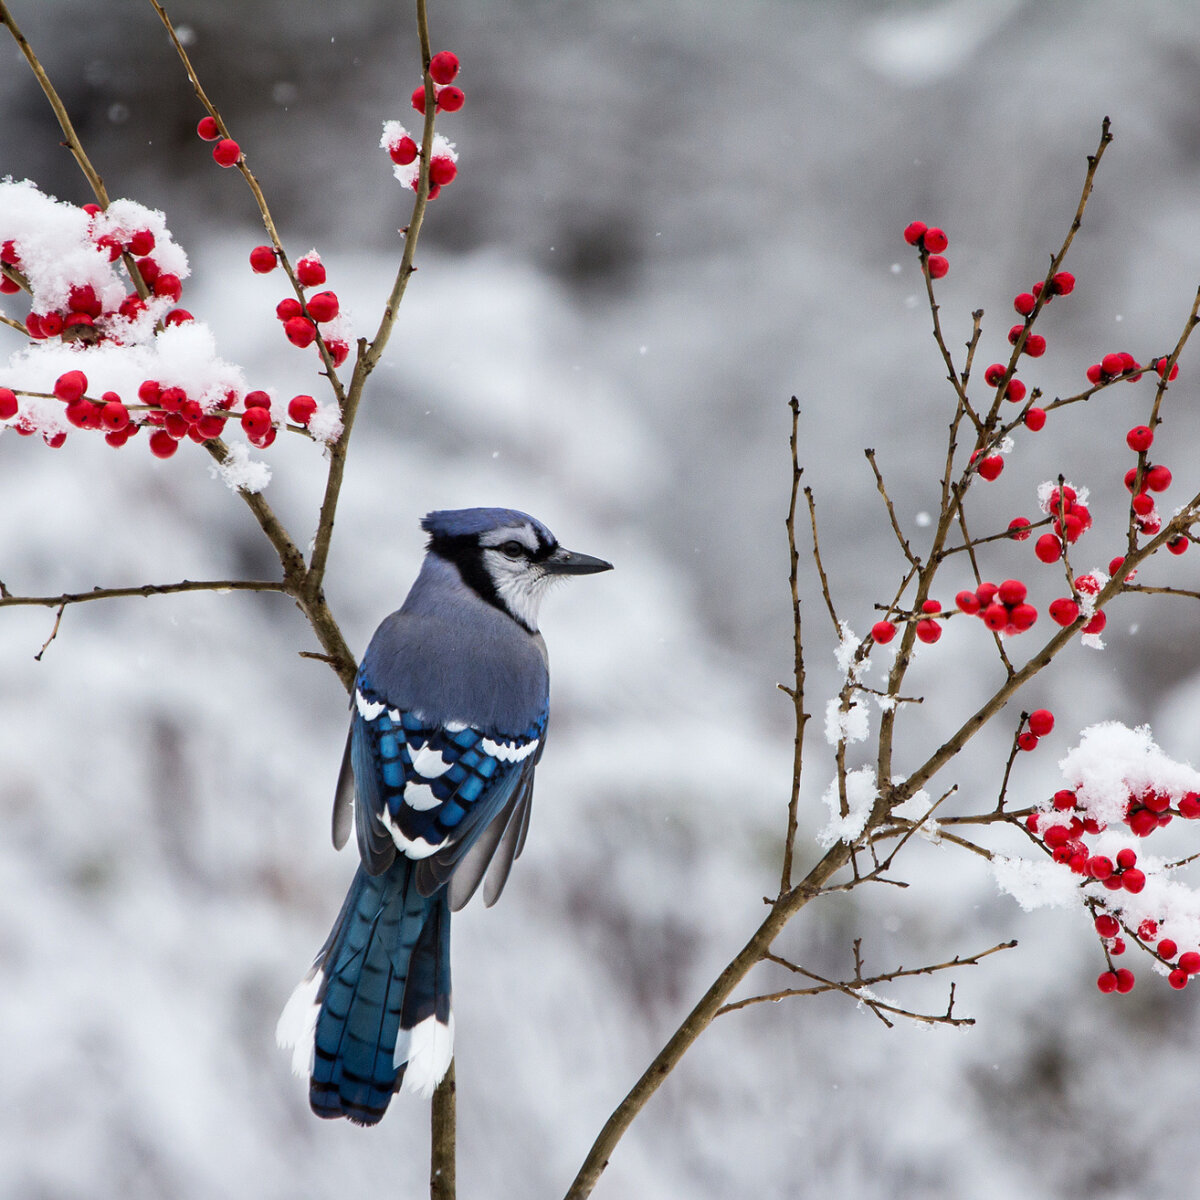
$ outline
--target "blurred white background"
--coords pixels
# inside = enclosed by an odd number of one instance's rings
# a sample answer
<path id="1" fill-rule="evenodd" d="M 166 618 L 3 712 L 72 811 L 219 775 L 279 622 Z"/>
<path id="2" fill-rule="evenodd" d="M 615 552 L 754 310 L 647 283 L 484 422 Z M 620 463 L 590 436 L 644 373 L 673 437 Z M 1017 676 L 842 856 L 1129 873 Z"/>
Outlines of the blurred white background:
<path id="1" fill-rule="evenodd" d="M 1173 347 L 1200 279 L 1200 29 L 1190 3 L 811 3 L 543 3 L 434 4 L 434 46 L 459 53 L 467 107 L 441 125 L 461 151 L 459 178 L 431 207 L 408 300 L 355 432 L 327 591 L 354 651 L 403 596 L 422 554 L 417 519 L 431 508 L 501 503 L 534 512 L 570 547 L 611 558 L 617 570 L 551 596 L 543 623 L 554 661 L 554 720 L 529 845 L 500 906 L 455 918 L 461 1196 L 507 1200 L 561 1195 L 600 1125 L 701 992 L 754 928 L 777 878 L 791 754 L 786 546 L 788 396 L 802 398 L 802 446 L 841 614 L 863 634 L 903 569 L 861 450 L 873 445 L 908 533 L 933 505 L 951 399 L 902 227 L 916 216 L 949 231 L 951 271 L 939 288 L 948 340 L 959 348 L 984 307 L 983 364 L 1006 355 L 1012 296 L 1040 277 L 1066 229 L 1105 114 L 1116 134 L 1070 263 L 1080 287 L 1045 315 L 1049 352 L 1022 375 L 1064 395 L 1105 351 L 1127 349 L 1143 360 Z M 427 1108 L 404 1096 L 375 1131 L 316 1121 L 272 1036 L 278 1010 L 327 933 L 354 865 L 328 844 L 329 805 L 344 736 L 345 699 L 291 604 L 277 596 L 195 595 L 77 606 L 39 664 L 51 610 L 0 612 L 0 1049 L 0 1195 L 25 1198 L 423 1195 L 427 1169 Z M 1140 1197 L 1173 1193 L 1195 1151 L 1195 989 L 1176 995 L 1141 962 L 1134 994 L 1103 998 L 1093 984 L 1103 962 L 1084 911 L 1024 914 L 974 861 L 922 845 L 908 859 L 911 886 L 814 903 L 778 946 L 817 970 L 847 974 L 858 933 L 871 969 L 941 960 L 1016 935 L 1021 947 L 959 975 L 958 1009 L 979 1019 L 967 1032 L 884 1026 L 842 998 L 798 1001 L 721 1018 L 662 1089 L 615 1154 L 596 1196 L 662 1198 Z M 377 145 L 381 120 L 406 117 L 418 59 L 407 5 L 178 1 L 202 78 L 258 172 L 293 257 L 316 245 L 359 333 L 374 332 L 409 206 Z M 288 347 L 273 316 L 281 278 L 252 276 L 245 255 L 263 237 L 249 195 L 193 135 L 198 107 L 151 9 L 107 0 L 12 0 L 111 191 L 163 209 L 194 266 L 184 300 L 256 386 L 316 392 L 315 357 Z M 19 594 L 273 572 L 270 551 L 245 509 L 187 445 L 170 463 L 77 434 L 60 450 L 0 437 L 0 579 Z M 1151 723 L 1165 751 L 1196 761 L 1200 649 L 1186 602 L 1114 612 L 1103 653 L 1076 648 L 1021 703 L 1055 709 L 1057 731 L 1014 775 L 1016 795 L 1036 800 L 1082 727 L 1101 718 Z M 973 512 L 978 531 L 1033 513 L 1033 487 L 1059 472 L 1092 488 L 1097 525 L 1075 562 L 1104 565 L 1119 548 L 1125 429 L 1146 419 L 1145 384 L 1027 435 Z M 998 676 L 981 626 L 959 620 L 912 674 L 927 703 L 907 716 L 898 768 L 910 769 Z M 9 44 L 1 73 L 0 169 L 68 200 L 89 200 L 37 86 Z M 267 495 L 299 540 L 311 535 L 324 472 L 314 450 L 284 437 L 267 453 L 276 473 Z M 1181 500 L 1198 489 L 1194 353 L 1187 356 L 1158 441 Z M 937 783 L 988 804 L 1012 728 L 1008 722 Z M 831 761 L 816 721 L 811 736 L 799 864 L 812 863 Z M 834 687 L 833 638 L 807 576 L 811 711 Z M 1025 544 L 994 552 L 988 575 L 1027 577 L 1041 605 L 1061 590 Z M 938 1007 L 941 984 L 888 990 L 893 999 Z M 1197 587 L 1195 552 L 1171 563 L 1176 584 Z"/>

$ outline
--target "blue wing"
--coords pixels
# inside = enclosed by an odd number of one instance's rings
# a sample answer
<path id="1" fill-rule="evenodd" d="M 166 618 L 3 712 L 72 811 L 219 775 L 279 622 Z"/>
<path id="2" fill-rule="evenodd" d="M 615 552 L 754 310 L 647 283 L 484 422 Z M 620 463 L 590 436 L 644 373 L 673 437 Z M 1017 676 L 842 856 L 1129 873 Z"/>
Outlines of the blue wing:
<path id="1" fill-rule="evenodd" d="M 484 896 L 492 904 L 502 888 L 512 862 L 521 849 L 529 818 L 534 768 L 543 750 L 546 714 L 521 733 L 503 733 L 454 724 L 432 726 L 417 713 L 392 708 L 360 680 L 334 815 L 334 844 L 343 844 L 349 833 L 349 799 L 353 793 L 360 854 L 367 871 L 374 875 L 387 870 L 399 852 L 418 862 L 416 877 L 420 893 L 430 895 L 451 880 L 450 907 L 456 910 L 466 903 L 495 859 Z"/>

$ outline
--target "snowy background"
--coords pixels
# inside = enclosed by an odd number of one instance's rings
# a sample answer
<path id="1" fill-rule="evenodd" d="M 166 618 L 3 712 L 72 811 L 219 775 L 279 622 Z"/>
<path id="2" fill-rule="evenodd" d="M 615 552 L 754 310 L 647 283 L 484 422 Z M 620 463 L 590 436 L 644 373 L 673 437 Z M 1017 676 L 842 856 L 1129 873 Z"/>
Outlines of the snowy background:
<path id="1" fill-rule="evenodd" d="M 841 613 L 861 634 L 902 571 L 861 449 L 874 445 L 909 533 L 933 504 L 948 397 L 902 228 L 915 216 L 948 229 L 951 270 L 939 290 L 950 343 L 965 342 L 972 308 L 988 310 L 982 362 L 1002 357 L 1013 295 L 1039 277 L 1066 228 L 1105 113 L 1117 133 L 1070 264 L 1081 286 L 1046 315 L 1050 352 L 1022 373 L 1051 392 L 1073 390 L 1104 351 L 1128 349 L 1143 360 L 1173 346 L 1200 276 L 1200 30 L 1190 3 L 699 3 L 490 3 L 433 5 L 434 43 L 461 55 L 467 108 L 442 126 L 461 151 L 459 179 L 433 204 L 401 321 L 357 426 L 326 590 L 354 651 L 405 592 L 422 553 L 417 518 L 432 507 L 503 503 L 536 513 L 571 547 L 610 558 L 618 569 L 552 596 L 543 623 L 554 661 L 554 727 L 528 849 L 499 907 L 467 910 L 455 923 L 461 1195 L 507 1200 L 561 1195 L 604 1118 L 757 921 L 777 875 L 791 758 L 788 704 L 774 687 L 791 669 L 785 546 L 787 397 L 801 396 L 803 448 Z M 428 1161 L 426 1107 L 402 1097 L 375 1131 L 316 1121 L 272 1036 L 278 1010 L 325 936 L 354 866 L 328 844 L 329 805 L 344 736 L 345 698 L 290 604 L 277 596 L 193 595 L 72 608 L 41 663 L 50 610 L 0 613 L 1 1039 L 0 1195 L 25 1198 L 423 1195 Z M 605 1197 L 1133 1197 L 1177 1193 L 1180 1166 L 1195 1157 L 1196 988 L 1176 995 L 1141 962 L 1132 996 L 1101 997 L 1093 981 L 1104 964 L 1083 912 L 1022 912 L 975 862 L 922 845 L 910 857 L 910 887 L 826 900 L 809 908 L 778 947 L 820 971 L 848 973 L 850 940 L 862 933 L 869 969 L 939 960 L 1016 935 L 1020 948 L 959 975 L 958 1007 L 980 1021 L 968 1032 L 884 1027 L 843 999 L 800 1001 L 721 1018 L 621 1143 L 596 1194 Z M 316 244 L 360 333 L 374 331 L 408 206 L 377 146 L 382 119 L 407 116 L 416 52 L 406 6 L 177 2 L 201 74 L 263 182 L 292 257 Z M 272 315 L 282 284 L 250 274 L 245 256 L 262 238 L 248 194 L 192 134 L 200 111 L 150 9 L 106 0 L 13 1 L 111 191 L 163 209 L 194 267 L 184 299 L 254 386 L 317 392 L 312 356 L 288 347 Z M 16 593 L 273 572 L 273 558 L 247 512 L 188 445 L 168 464 L 76 434 L 62 450 L 0 436 L 0 577 Z M 1114 615 L 1103 653 L 1077 648 L 1022 702 L 1058 713 L 1055 735 L 1021 764 L 1014 786 L 1029 801 L 1057 785 L 1056 761 L 1093 720 L 1150 721 L 1165 752 L 1199 761 L 1200 647 L 1190 606 L 1169 602 Z M 1033 514 L 1033 487 L 1060 471 L 1092 488 L 1097 523 L 1083 565 L 1108 563 L 1120 506 L 1124 430 L 1146 418 L 1145 384 L 1022 439 L 978 524 Z M 0 169 L 78 203 L 90 199 L 18 54 L 3 48 Z M 899 769 L 915 764 L 994 675 L 981 626 L 958 620 L 911 676 L 930 699 L 908 719 Z M 310 445 L 279 439 L 268 497 L 302 541 L 315 521 L 323 464 Z M 1159 439 L 1181 498 L 1197 491 L 1193 353 Z M 831 761 L 814 723 L 799 860 L 813 862 Z M 994 790 L 1007 728 L 940 781 L 983 803 Z M 811 709 L 819 713 L 834 682 L 833 640 L 819 603 L 808 605 Z M 1026 544 L 995 554 L 990 576 L 1026 576 L 1042 605 L 1057 592 Z M 896 999 L 938 1006 L 943 984 L 888 990 Z M 1196 587 L 1195 550 L 1173 581 Z"/>

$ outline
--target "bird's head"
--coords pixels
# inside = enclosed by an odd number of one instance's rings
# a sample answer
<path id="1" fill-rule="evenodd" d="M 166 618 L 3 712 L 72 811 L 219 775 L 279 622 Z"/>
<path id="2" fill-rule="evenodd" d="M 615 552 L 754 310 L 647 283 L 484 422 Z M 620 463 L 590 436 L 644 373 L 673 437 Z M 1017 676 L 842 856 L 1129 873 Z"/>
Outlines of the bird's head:
<path id="1" fill-rule="evenodd" d="M 465 584 L 486 601 L 505 612 L 530 632 L 536 632 L 540 602 L 552 583 L 568 575 L 589 574 L 611 569 L 612 564 L 598 558 L 564 549 L 542 522 L 518 510 L 493 508 L 432 511 L 422 519 L 421 526 L 429 535 L 428 550 L 456 566 Z"/>

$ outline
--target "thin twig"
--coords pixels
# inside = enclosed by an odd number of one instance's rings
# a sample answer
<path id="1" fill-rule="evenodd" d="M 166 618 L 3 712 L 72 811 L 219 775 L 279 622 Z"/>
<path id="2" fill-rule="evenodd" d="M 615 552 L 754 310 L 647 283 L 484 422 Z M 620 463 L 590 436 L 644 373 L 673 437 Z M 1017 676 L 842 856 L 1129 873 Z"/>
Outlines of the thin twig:
<path id="1" fill-rule="evenodd" d="M 803 657 L 801 604 L 798 587 L 798 568 L 799 556 L 796 538 L 795 519 L 802 472 L 798 456 L 798 425 L 800 412 L 798 398 L 793 396 L 790 401 L 792 419 L 790 441 L 792 480 L 786 525 L 789 553 L 789 581 L 793 622 L 793 687 L 787 690 L 794 704 L 793 768 L 792 784 L 789 798 L 780 890 L 780 895 L 791 889 L 795 840 L 797 835 L 804 737 L 808 716 L 804 706 L 805 666 Z"/>
<path id="2" fill-rule="evenodd" d="M 0 597 L 0 607 L 21 606 L 53 607 L 71 605 L 96 600 L 139 596 L 143 597 L 190 592 L 207 591 L 222 593 L 236 591 L 285 592 L 289 589 L 284 581 L 229 580 L 201 581 L 185 580 L 175 584 L 148 584 L 109 588 L 95 587 L 90 592 L 66 593 L 54 596 L 33 596 L 13 595 L 6 590 Z"/>
<path id="3" fill-rule="evenodd" d="M 57 635 L 59 630 L 66 605 L 63 603 L 58 606 L 52 630 L 49 636 L 43 644 L 40 650 L 34 657 L 36 661 L 40 662 L 46 650 Z"/>

